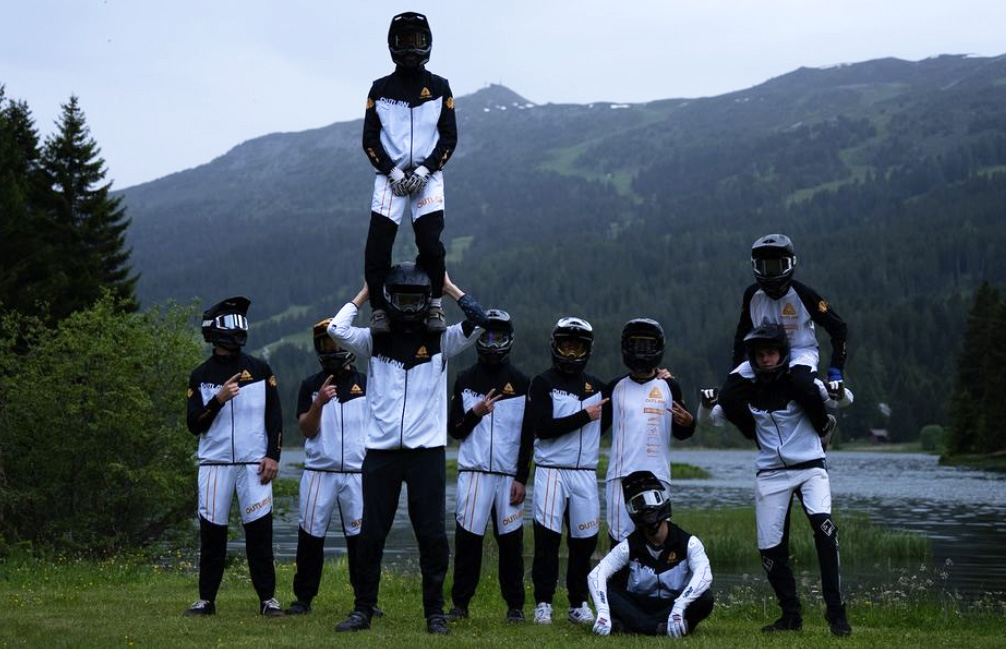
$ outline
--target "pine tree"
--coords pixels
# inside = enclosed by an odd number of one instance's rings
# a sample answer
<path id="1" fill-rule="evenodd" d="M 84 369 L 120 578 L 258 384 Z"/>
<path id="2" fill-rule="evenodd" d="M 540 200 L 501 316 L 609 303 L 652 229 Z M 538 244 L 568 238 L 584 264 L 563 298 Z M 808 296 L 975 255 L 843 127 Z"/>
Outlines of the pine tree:
<path id="1" fill-rule="evenodd" d="M 957 380 L 952 401 L 952 414 L 953 426 L 949 446 L 951 453 L 965 453 L 981 451 L 978 444 L 985 436 L 982 432 L 991 422 L 986 421 L 984 409 L 989 403 L 987 397 L 1002 399 L 1002 394 L 987 394 L 990 377 L 997 372 L 998 368 L 990 366 L 990 352 L 1002 338 L 994 329 L 997 312 L 1003 309 L 999 293 L 985 280 L 978 289 L 969 316 L 962 350 L 958 360 Z"/>
<path id="2" fill-rule="evenodd" d="M 69 281 L 70 289 L 52 304 L 52 315 L 58 319 L 93 303 L 106 287 L 129 310 L 136 310 L 135 285 L 138 278 L 133 272 L 129 262 L 130 250 L 125 247 L 125 232 L 131 222 L 121 204 L 122 198 L 110 196 L 111 183 L 104 183 L 106 172 L 99 148 L 92 138 L 76 96 L 71 97 L 57 122 L 58 132 L 47 138 L 42 153 L 42 166 L 52 189 L 47 212 L 58 228 L 57 248 L 60 252 L 59 265 Z"/>

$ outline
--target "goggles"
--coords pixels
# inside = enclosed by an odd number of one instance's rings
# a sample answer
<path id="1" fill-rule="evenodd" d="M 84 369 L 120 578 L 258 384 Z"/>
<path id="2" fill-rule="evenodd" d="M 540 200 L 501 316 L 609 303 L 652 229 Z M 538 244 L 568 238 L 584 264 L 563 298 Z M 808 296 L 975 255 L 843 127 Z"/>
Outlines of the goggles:
<path id="1" fill-rule="evenodd" d="M 777 258 L 752 259 L 752 265 L 755 273 L 762 277 L 772 278 L 773 277 L 784 277 L 791 273 L 794 269 L 795 263 L 793 257 L 781 257 Z"/>
<path id="2" fill-rule="evenodd" d="M 329 354 L 336 353 L 343 351 L 332 337 L 326 336 L 317 338 L 315 341 L 316 352 L 321 353 Z"/>
<path id="3" fill-rule="evenodd" d="M 391 293 L 390 300 L 392 306 L 402 313 L 418 313 L 424 310 L 428 304 L 428 295 L 424 293 Z"/>
<path id="4" fill-rule="evenodd" d="M 500 350 L 508 348 L 512 344 L 513 338 L 513 333 L 495 330 L 487 330 L 480 336 L 479 343 L 483 348 L 491 350 Z"/>
<path id="5" fill-rule="evenodd" d="M 557 341 L 556 348 L 557 353 L 564 358 L 575 359 L 584 358 L 587 354 L 587 345 L 583 340 L 567 338 Z"/>
<path id="6" fill-rule="evenodd" d="M 625 347 L 629 351 L 635 354 L 646 355 L 654 354 L 660 352 L 660 342 L 657 338 L 646 336 L 633 336 L 626 339 Z"/>
<path id="7" fill-rule="evenodd" d="M 217 329 L 231 331 L 235 330 L 244 331 L 248 331 L 248 322 L 246 316 L 239 314 L 223 314 L 211 319 L 203 321 L 203 327 L 213 327 Z"/>
<path id="8" fill-rule="evenodd" d="M 631 515 L 640 515 L 648 509 L 658 508 L 668 501 L 665 491 L 653 489 L 641 492 L 626 500 L 626 510 Z"/>

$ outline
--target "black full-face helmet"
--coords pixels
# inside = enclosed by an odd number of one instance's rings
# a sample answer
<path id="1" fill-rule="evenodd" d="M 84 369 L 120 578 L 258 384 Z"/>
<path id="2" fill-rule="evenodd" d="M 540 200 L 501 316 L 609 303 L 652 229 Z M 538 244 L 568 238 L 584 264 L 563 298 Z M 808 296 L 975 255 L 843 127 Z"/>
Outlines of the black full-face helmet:
<path id="1" fill-rule="evenodd" d="M 636 471 L 622 479 L 622 485 L 626 509 L 635 526 L 643 529 L 652 534 L 658 530 L 662 522 L 671 518 L 672 508 L 669 494 L 665 485 L 650 471 Z"/>
<path id="2" fill-rule="evenodd" d="M 593 343 L 593 332 L 592 327 L 586 320 L 575 317 L 563 317 L 558 320 L 552 331 L 550 348 L 554 367 L 565 373 L 576 375 L 585 369 L 591 355 Z"/>
<path id="3" fill-rule="evenodd" d="M 475 346 L 480 361 L 489 365 L 502 365 L 508 361 L 514 339 L 514 327 L 510 316 L 506 311 L 492 308 L 486 311 L 487 325 L 485 330 L 477 340 Z"/>
<path id="4" fill-rule="evenodd" d="M 204 340 L 208 343 L 231 350 L 235 350 L 244 346 L 247 340 L 248 325 L 247 312 L 250 305 L 250 300 L 241 296 L 235 296 L 224 300 L 214 305 L 205 311 L 202 316 L 201 329 Z"/>
<path id="5" fill-rule="evenodd" d="M 392 60 L 395 64 L 410 69 L 417 69 L 429 62 L 432 46 L 432 33 L 425 15 L 415 12 L 404 12 L 393 17 L 388 31 L 388 44 Z"/>
<path id="6" fill-rule="evenodd" d="M 627 322 L 622 329 L 621 338 L 621 347 L 623 362 L 632 372 L 648 372 L 657 368 L 662 361 L 665 349 L 665 337 L 662 327 L 657 321 L 646 318 L 635 318 Z"/>
<path id="7" fill-rule="evenodd" d="M 759 238 L 753 244 L 751 254 L 751 262 L 756 281 L 769 297 L 778 299 L 785 295 L 788 290 L 797 261 L 792 242 L 786 235 L 778 234 L 770 234 Z"/>
<path id="8" fill-rule="evenodd" d="M 788 369 L 789 364 L 790 348 L 789 340 L 784 328 L 777 324 L 762 324 L 749 332 L 744 339 L 744 343 L 749 363 L 756 376 L 760 380 L 773 380 L 784 374 Z M 767 348 L 773 348 L 778 350 L 780 355 L 779 361 L 775 366 L 764 368 L 760 366 L 757 360 L 757 352 Z"/>
<path id="9" fill-rule="evenodd" d="M 332 319 L 328 318 L 314 325 L 312 330 L 314 347 L 323 370 L 330 374 L 338 376 L 350 370 L 355 358 L 355 354 L 342 348 L 327 332 Z"/>
<path id="10" fill-rule="evenodd" d="M 392 319 L 404 323 L 417 323 L 425 320 L 431 301 L 431 281 L 427 274 L 413 263 L 402 263 L 392 267 L 386 278 L 383 290 L 389 313 Z"/>

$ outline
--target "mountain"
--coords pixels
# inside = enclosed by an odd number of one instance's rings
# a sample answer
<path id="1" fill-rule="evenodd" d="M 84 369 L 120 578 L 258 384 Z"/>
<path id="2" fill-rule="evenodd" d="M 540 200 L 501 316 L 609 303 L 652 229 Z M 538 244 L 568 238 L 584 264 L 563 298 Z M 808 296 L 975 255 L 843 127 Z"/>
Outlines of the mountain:
<path id="1" fill-rule="evenodd" d="M 515 318 L 520 342 L 513 358 L 531 372 L 547 366 L 547 335 L 558 315 L 585 315 L 596 327 L 598 342 L 591 368 L 604 377 L 621 372 L 617 338 L 622 322 L 639 314 L 659 318 L 668 332 L 668 361 L 689 390 L 719 381 L 727 368 L 742 292 L 751 279 L 747 252 L 756 236 L 779 230 L 794 238 L 799 259 L 797 277 L 825 295 L 850 325 L 850 381 L 861 405 L 846 427 L 854 434 L 889 424 L 896 437 L 913 438 L 921 424 L 944 422 L 955 358 L 971 293 L 981 279 L 1006 282 L 1006 218 L 1006 57 L 978 58 L 945 55 L 917 62 L 886 59 L 821 69 L 801 68 L 750 89 L 710 98 L 658 100 L 642 104 L 535 104 L 499 84 L 457 99 L 460 146 L 446 169 L 447 221 L 444 237 L 452 278 L 486 304 L 507 308 Z M 238 292 L 252 297 L 252 344 L 262 346 L 291 338 L 304 343 L 309 326 L 353 295 L 360 286 L 373 171 L 360 149 L 361 119 L 304 132 L 272 134 L 243 143 L 208 164 L 124 190 L 140 296 L 145 303 L 200 297 L 205 304 Z M 275 362 L 301 367 L 312 361 L 304 352 L 271 348 Z M 397 258 L 414 255 L 407 230 L 398 234 Z M 878 414 L 878 402 L 891 404 L 891 421 Z"/>

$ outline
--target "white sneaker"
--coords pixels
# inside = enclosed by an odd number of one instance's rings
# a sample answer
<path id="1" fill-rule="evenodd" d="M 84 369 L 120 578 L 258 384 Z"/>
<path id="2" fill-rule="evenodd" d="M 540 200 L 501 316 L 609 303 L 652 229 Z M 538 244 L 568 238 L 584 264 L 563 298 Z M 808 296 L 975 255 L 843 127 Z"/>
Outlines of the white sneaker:
<path id="1" fill-rule="evenodd" d="M 534 621 L 535 623 L 544 625 L 551 624 L 552 618 L 552 604 L 545 602 L 541 602 L 536 605 L 534 613 Z"/>
<path id="2" fill-rule="evenodd" d="M 586 602 L 583 602 L 580 607 L 569 607 L 568 620 L 573 623 L 578 624 L 593 624 L 595 620 L 593 613 Z"/>

